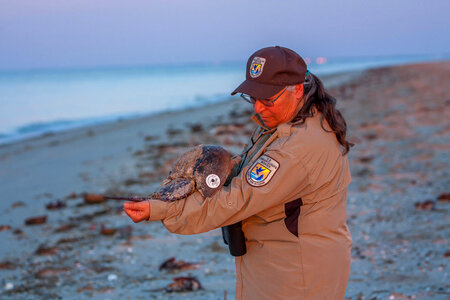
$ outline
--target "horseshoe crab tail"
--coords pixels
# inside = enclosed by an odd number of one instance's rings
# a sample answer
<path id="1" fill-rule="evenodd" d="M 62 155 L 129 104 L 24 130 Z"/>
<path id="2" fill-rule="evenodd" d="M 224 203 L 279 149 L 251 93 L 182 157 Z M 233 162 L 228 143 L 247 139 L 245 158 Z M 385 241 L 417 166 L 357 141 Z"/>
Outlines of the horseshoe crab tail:
<path id="1" fill-rule="evenodd" d="M 125 200 L 129 201 L 140 202 L 152 199 L 151 197 L 139 197 L 135 196 L 131 197 L 120 197 L 104 196 L 104 199 L 119 200 Z"/>

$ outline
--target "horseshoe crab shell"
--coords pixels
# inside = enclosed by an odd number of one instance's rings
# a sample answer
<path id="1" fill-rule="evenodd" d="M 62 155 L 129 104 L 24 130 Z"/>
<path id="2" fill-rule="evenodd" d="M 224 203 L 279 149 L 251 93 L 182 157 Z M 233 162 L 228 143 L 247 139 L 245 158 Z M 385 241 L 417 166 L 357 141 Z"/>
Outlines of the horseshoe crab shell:
<path id="1" fill-rule="evenodd" d="M 169 201 L 179 200 L 188 196 L 197 190 L 201 193 L 203 197 L 209 197 L 215 194 L 224 184 L 232 168 L 232 163 L 231 154 L 222 147 L 213 145 L 199 145 L 185 153 L 175 162 L 167 179 L 163 181 L 163 186 L 156 192 L 152 194 L 151 198 Z"/>

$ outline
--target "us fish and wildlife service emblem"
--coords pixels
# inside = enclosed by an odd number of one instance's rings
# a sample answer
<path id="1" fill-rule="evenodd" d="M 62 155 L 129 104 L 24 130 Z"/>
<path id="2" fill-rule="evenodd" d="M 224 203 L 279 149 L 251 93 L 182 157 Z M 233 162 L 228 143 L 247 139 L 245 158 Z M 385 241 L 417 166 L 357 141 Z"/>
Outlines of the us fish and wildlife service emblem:
<path id="1" fill-rule="evenodd" d="M 267 59 L 259 57 L 254 57 L 250 66 L 250 75 L 252 78 L 256 78 L 260 76 L 262 74 L 264 65 Z"/>
<path id="2" fill-rule="evenodd" d="M 253 186 L 258 187 L 266 185 L 272 178 L 278 169 L 280 165 L 277 161 L 270 157 L 266 155 L 261 155 L 263 156 L 259 157 L 247 171 L 246 178 L 248 183 Z"/>

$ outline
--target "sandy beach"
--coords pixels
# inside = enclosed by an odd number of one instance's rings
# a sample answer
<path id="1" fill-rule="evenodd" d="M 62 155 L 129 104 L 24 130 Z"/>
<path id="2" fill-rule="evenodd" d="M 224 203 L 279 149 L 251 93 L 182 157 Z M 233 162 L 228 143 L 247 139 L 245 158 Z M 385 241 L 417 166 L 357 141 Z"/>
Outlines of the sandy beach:
<path id="1" fill-rule="evenodd" d="M 106 194 L 114 196 L 150 195 L 168 173 L 174 160 L 190 147 L 200 144 L 222 145 L 232 152 L 239 153 L 256 125 L 250 121 L 251 106 L 242 100 L 234 99 L 198 108 L 160 114 L 57 133 L 0 147 L 0 299 L 234 299 L 235 270 L 234 259 L 223 244 L 220 229 L 199 235 L 185 236 L 171 234 L 158 222 L 133 223 L 122 211 L 120 201 L 102 201 L 96 204 L 88 204 L 83 197 L 87 194 Z M 450 141 L 450 61 L 390 67 L 339 74 L 324 78 L 325 85 L 338 100 L 338 106 L 347 121 L 349 139 L 356 144 L 349 153 L 352 178 L 348 194 L 348 223 L 353 239 L 351 275 L 347 289 L 346 299 L 447 299 L 450 295 L 449 275 L 450 191 L 449 157 Z M 194 276 L 204 287 L 194 292 L 169 293 L 165 289 L 175 277 Z M 184 267 L 179 270 L 159 270 L 160 265 L 171 257 L 198 265 Z M 47 216 L 42 224 L 26 225 L 26 219 L 39 216 Z"/>

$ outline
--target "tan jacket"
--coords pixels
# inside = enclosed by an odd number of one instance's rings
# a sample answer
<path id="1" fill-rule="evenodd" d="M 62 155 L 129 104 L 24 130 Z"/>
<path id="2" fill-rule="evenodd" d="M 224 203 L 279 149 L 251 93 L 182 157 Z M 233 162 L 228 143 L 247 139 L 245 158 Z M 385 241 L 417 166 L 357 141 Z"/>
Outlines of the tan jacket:
<path id="1" fill-rule="evenodd" d="M 196 192 L 185 199 L 173 202 L 150 200 L 150 220 L 161 220 L 170 232 L 181 234 L 197 234 L 242 221 L 242 227 L 246 238 L 247 254 L 236 258 L 236 299 L 344 299 L 345 292 L 350 270 L 350 253 L 352 241 L 346 222 L 346 209 L 347 187 L 351 180 L 347 155 L 342 156 L 341 148 L 334 133 L 323 131 L 320 122 L 321 113 L 316 111 L 315 117 L 307 118 L 303 125 L 284 123 L 266 134 L 273 133 L 236 178 L 210 198 L 203 199 L 200 193 Z M 323 126 L 330 131 L 327 121 L 323 119 Z"/>

